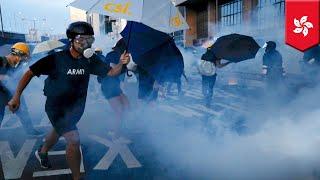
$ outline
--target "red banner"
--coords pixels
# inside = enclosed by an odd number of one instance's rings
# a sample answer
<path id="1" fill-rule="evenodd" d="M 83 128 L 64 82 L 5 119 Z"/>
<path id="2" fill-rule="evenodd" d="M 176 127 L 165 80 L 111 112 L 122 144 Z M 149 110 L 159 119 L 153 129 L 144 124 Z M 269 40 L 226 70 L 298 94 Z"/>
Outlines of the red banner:
<path id="1" fill-rule="evenodd" d="M 301 51 L 304 51 L 311 47 L 316 45 L 320 43 L 320 27 L 319 29 L 320 21 L 320 0 L 286 0 L 286 43 L 291 46 Z"/>

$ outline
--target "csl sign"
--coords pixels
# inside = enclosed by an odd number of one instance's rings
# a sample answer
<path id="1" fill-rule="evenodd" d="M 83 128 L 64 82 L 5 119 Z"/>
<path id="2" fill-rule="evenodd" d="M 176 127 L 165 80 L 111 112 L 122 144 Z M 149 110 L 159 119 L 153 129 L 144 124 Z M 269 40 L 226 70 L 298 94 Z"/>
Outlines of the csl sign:
<path id="1" fill-rule="evenodd" d="M 320 31 L 319 27 L 320 21 L 320 0 L 286 0 L 286 44 L 287 44 L 301 51 L 304 51 L 320 43 Z"/>

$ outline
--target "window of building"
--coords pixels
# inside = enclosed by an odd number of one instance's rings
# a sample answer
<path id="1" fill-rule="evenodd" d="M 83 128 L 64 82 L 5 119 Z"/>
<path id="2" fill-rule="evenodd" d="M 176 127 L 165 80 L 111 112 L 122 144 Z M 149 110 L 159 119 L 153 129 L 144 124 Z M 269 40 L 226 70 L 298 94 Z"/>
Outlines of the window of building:
<path id="1" fill-rule="evenodd" d="M 179 43 L 177 44 L 183 43 L 184 37 L 184 32 L 183 30 L 179 30 L 181 31 L 177 31 L 169 34 L 174 38 L 174 39 L 176 43 Z M 182 6 L 178 7 L 178 9 L 183 17 L 185 17 L 186 9 L 185 9 L 186 7 L 185 6 L 181 7 Z"/>
<path id="2" fill-rule="evenodd" d="M 237 0 L 219 6 L 220 20 L 222 26 L 230 26 L 238 24 L 241 24 L 242 18 L 242 0 Z"/>
<path id="3" fill-rule="evenodd" d="M 258 26 L 261 28 L 272 28 L 276 26 L 283 25 L 284 25 L 285 5 L 285 0 L 260 0 L 258 1 L 257 10 Z"/>
<path id="4" fill-rule="evenodd" d="M 89 24 L 93 24 L 93 14 L 87 14 L 87 21 Z"/>
<path id="5" fill-rule="evenodd" d="M 284 17 L 285 13 L 285 0 L 259 0 L 258 3 L 258 8 L 261 9 L 268 6 L 272 6 L 276 8 L 277 15 L 283 15 Z"/>
<path id="6" fill-rule="evenodd" d="M 107 34 L 113 31 L 112 27 L 112 23 L 116 21 L 114 20 L 110 20 L 112 19 L 108 16 L 104 16 L 104 28 L 105 32 L 103 33 Z"/>
<path id="7" fill-rule="evenodd" d="M 207 9 L 203 10 L 202 10 L 197 13 L 197 38 L 199 39 L 203 38 L 207 38 L 208 36 L 208 14 Z"/>
<path id="8" fill-rule="evenodd" d="M 284 16 L 285 14 L 285 0 L 272 0 L 274 1 L 273 4 L 277 10 L 277 11 L 279 14 Z"/>

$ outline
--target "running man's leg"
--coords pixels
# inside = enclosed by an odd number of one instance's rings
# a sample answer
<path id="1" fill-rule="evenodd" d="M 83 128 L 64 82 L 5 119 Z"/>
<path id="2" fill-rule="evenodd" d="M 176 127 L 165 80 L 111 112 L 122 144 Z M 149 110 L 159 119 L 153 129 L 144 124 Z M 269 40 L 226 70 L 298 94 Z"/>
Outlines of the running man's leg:
<path id="1" fill-rule="evenodd" d="M 121 102 L 123 109 L 123 111 L 128 111 L 130 108 L 130 103 L 128 98 L 125 94 L 121 93 L 120 98 L 121 96 Z"/>
<path id="2" fill-rule="evenodd" d="M 122 104 L 121 96 L 118 96 L 108 99 L 108 101 L 115 114 L 115 121 L 111 129 L 115 134 L 113 135 L 118 136 L 120 131 L 121 126 L 121 122 L 123 118 L 123 114 L 124 108 Z"/>
<path id="3" fill-rule="evenodd" d="M 178 95 L 181 95 L 182 93 L 182 87 L 181 82 L 181 78 L 177 79 L 177 80 L 176 84 L 177 82 Z"/>
<path id="4" fill-rule="evenodd" d="M 213 90 L 216 80 L 216 75 L 208 77 L 208 90 L 207 99 L 206 106 L 210 106 L 211 104 L 212 99 L 213 95 Z"/>
<path id="5" fill-rule="evenodd" d="M 52 130 L 47 136 L 45 139 L 45 141 L 35 153 L 35 155 L 39 162 L 41 166 L 41 167 L 46 169 L 51 168 L 51 164 L 48 157 L 48 152 L 57 142 L 60 136 L 57 133 L 53 128 Z"/>
<path id="6" fill-rule="evenodd" d="M 213 94 L 213 90 L 216 80 L 216 75 L 212 76 L 210 76 L 210 79 L 208 83 L 208 89 L 209 93 L 208 91 L 208 97 L 212 98 Z"/>
<path id="7" fill-rule="evenodd" d="M 206 98 L 208 95 L 208 87 L 209 89 L 208 84 L 208 80 L 207 76 L 202 75 L 202 92 L 204 97 Z"/>
<path id="8" fill-rule="evenodd" d="M 79 134 L 77 130 L 74 130 L 63 134 L 63 136 L 65 139 L 67 143 L 66 152 L 66 159 L 70 169 L 71 169 L 73 180 L 79 180 L 81 175 L 80 172 L 81 157 L 80 146 L 80 139 Z"/>
<path id="9" fill-rule="evenodd" d="M 42 153 L 46 153 L 58 142 L 60 135 L 56 132 L 54 128 L 52 128 L 52 129 L 47 135 L 45 138 L 45 140 L 44 144 L 43 144 L 40 152 Z"/>

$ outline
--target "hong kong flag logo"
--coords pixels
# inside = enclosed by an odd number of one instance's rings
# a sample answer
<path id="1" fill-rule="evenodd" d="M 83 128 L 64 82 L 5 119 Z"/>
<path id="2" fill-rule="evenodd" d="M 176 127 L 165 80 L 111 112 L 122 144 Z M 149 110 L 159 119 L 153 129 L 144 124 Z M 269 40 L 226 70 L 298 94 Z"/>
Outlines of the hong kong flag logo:
<path id="1" fill-rule="evenodd" d="M 309 28 L 313 28 L 313 24 L 311 22 L 307 22 L 307 20 L 308 16 L 303 16 L 300 20 L 300 21 L 296 19 L 294 19 L 294 23 L 296 27 L 294 31 L 292 32 L 299 34 L 297 33 L 301 33 L 305 36 L 307 36 L 309 31 Z"/>
<path id="2" fill-rule="evenodd" d="M 320 0 L 307 0 L 309 1 L 303 0 L 286 0 L 286 43 L 291 46 L 301 51 L 304 51 L 320 43 L 320 32 L 319 28 L 320 20 L 320 13 L 319 15 L 320 7 Z"/>

